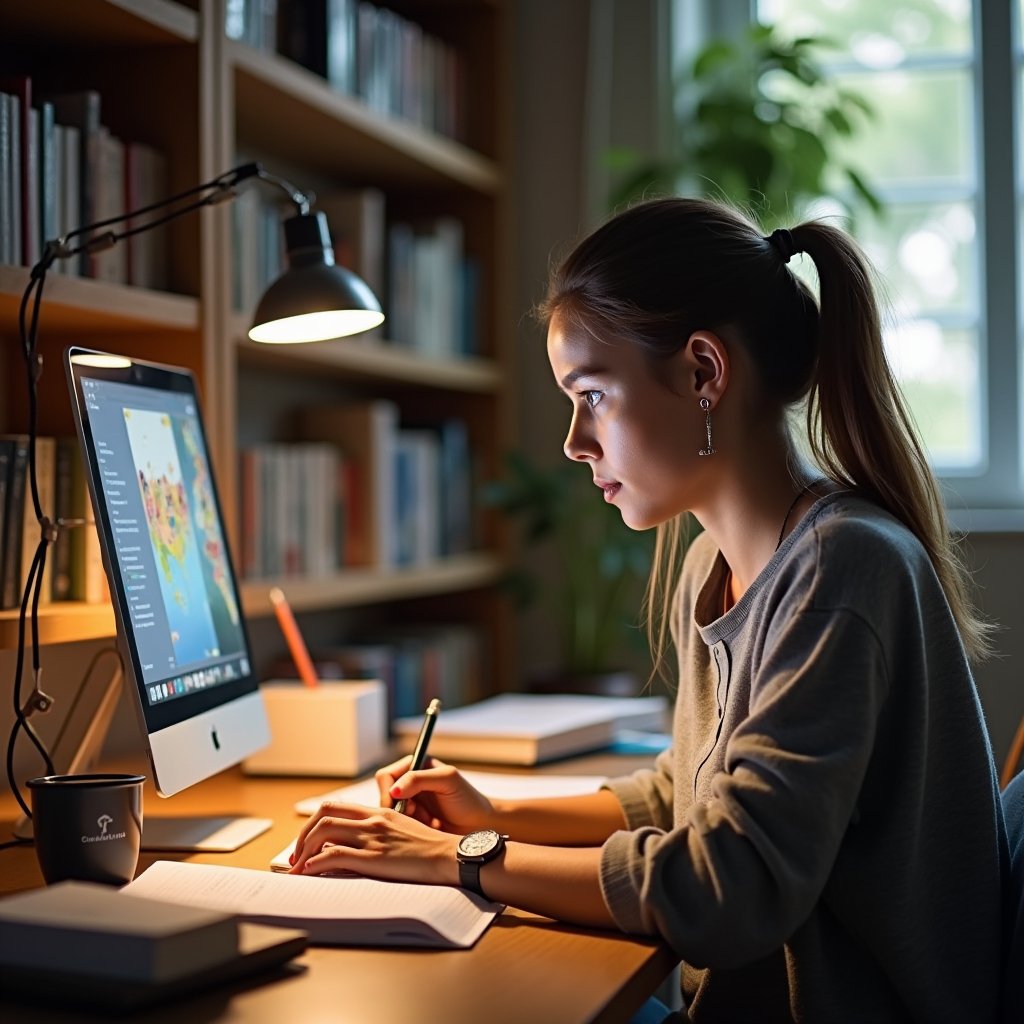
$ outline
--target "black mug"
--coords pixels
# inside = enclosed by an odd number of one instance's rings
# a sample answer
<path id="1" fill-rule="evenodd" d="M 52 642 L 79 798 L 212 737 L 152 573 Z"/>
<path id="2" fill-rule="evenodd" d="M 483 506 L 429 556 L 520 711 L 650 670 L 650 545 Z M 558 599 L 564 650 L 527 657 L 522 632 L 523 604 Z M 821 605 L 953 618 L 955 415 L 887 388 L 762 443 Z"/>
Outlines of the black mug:
<path id="1" fill-rule="evenodd" d="M 137 866 L 142 834 L 144 776 L 136 774 L 97 774 L 45 776 L 29 780 L 27 784 L 31 792 L 34 841 L 40 868 L 48 885 L 67 879 L 122 885 L 132 880 Z"/>

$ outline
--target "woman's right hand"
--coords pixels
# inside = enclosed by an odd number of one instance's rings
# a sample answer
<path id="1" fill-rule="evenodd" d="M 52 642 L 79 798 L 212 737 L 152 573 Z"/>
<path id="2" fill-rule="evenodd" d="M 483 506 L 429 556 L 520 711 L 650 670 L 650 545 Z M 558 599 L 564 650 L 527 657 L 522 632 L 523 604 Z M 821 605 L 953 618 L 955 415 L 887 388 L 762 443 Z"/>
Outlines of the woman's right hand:
<path id="1" fill-rule="evenodd" d="M 456 834 L 463 834 L 494 824 L 495 809 L 490 800 L 466 781 L 456 768 L 437 759 L 428 757 L 424 768 L 410 773 L 412 757 L 406 756 L 376 771 L 375 777 L 380 794 L 380 802 L 382 807 L 393 807 L 398 800 L 405 799 L 405 813 L 434 828 Z"/>

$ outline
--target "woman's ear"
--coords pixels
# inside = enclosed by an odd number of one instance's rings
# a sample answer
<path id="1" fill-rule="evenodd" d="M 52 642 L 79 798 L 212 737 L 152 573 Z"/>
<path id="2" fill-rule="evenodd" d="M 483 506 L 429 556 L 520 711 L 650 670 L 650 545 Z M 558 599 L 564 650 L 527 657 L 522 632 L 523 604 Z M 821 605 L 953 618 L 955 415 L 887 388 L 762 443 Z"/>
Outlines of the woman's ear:
<path id="1" fill-rule="evenodd" d="M 686 379 L 682 383 L 681 394 L 690 395 L 696 400 L 707 398 L 712 408 L 716 405 L 728 387 L 730 372 L 730 362 L 728 348 L 716 332 L 701 330 L 692 332 L 680 354 Z"/>

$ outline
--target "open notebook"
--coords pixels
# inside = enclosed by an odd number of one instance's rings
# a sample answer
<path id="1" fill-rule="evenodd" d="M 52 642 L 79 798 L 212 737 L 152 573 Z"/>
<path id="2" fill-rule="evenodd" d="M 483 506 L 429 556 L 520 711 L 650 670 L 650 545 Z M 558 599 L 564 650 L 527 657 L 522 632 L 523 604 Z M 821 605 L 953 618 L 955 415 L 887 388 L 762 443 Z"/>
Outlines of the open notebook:
<path id="1" fill-rule="evenodd" d="M 252 923 L 299 928 L 308 934 L 310 942 L 329 945 L 391 946 L 446 948 L 472 947 L 503 908 L 472 893 L 453 887 L 390 882 L 346 875 L 333 877 L 276 874 L 260 870 L 190 862 L 157 861 L 120 891 L 128 894 L 227 912 Z"/>

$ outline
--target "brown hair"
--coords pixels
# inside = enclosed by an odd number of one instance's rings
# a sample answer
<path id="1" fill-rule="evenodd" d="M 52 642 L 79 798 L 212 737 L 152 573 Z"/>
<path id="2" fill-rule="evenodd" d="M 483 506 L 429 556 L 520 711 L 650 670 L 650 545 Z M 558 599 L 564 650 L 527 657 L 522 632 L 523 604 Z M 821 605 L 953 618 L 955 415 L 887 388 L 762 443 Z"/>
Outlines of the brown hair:
<path id="1" fill-rule="evenodd" d="M 808 439 L 817 464 L 832 480 L 873 500 L 903 522 L 921 541 L 939 578 L 969 654 L 978 659 L 991 653 L 991 626 L 976 614 L 969 596 L 969 575 L 947 524 L 939 490 L 884 352 L 879 311 L 865 257 L 846 233 L 820 222 L 805 222 L 791 229 L 793 247 L 813 259 L 819 282 L 819 299 L 788 267 L 782 255 L 759 229 L 725 204 L 706 200 L 667 197 L 638 204 L 614 217 L 582 241 L 552 273 L 547 295 L 537 311 L 545 324 L 556 312 L 566 328 L 637 343 L 656 361 L 674 355 L 696 329 L 724 330 L 744 343 L 758 371 L 766 397 L 786 407 L 806 398 Z M 658 527 L 655 557 L 644 605 L 656 668 L 661 668 L 668 643 L 670 606 L 683 546 L 682 517 Z"/>

